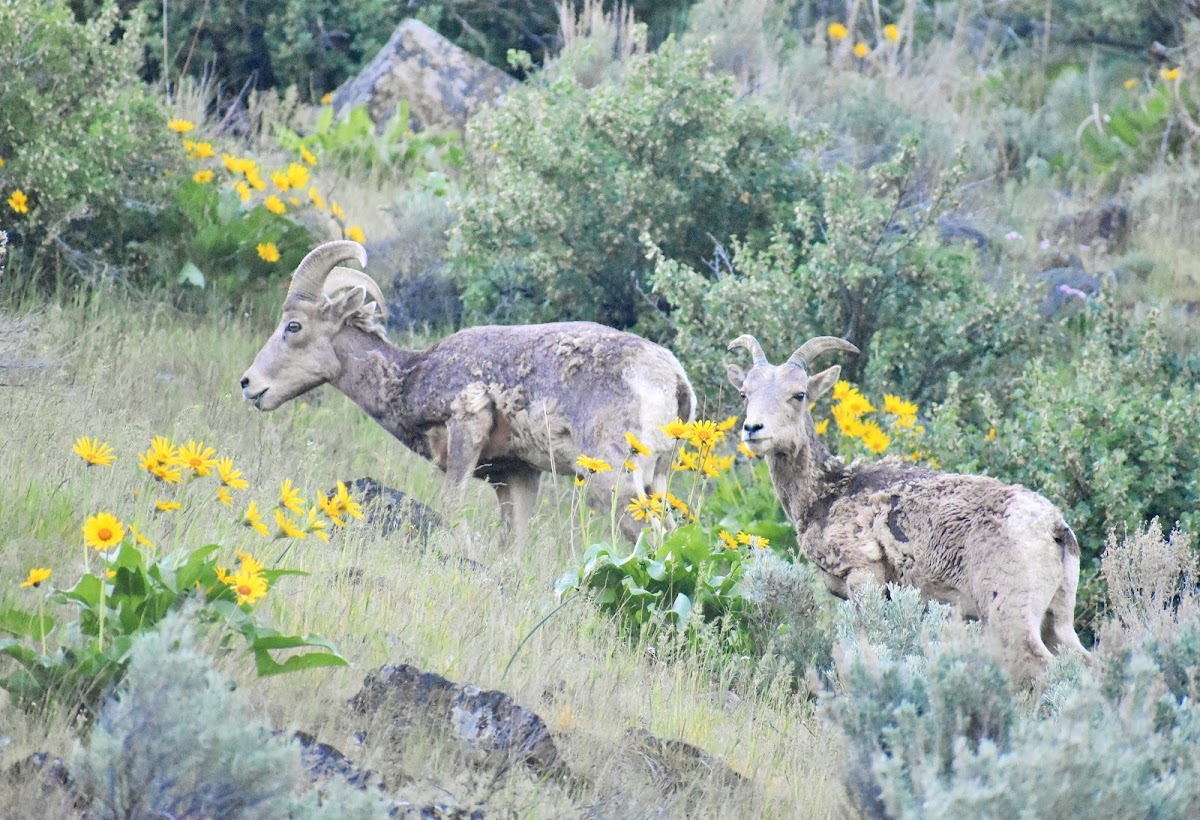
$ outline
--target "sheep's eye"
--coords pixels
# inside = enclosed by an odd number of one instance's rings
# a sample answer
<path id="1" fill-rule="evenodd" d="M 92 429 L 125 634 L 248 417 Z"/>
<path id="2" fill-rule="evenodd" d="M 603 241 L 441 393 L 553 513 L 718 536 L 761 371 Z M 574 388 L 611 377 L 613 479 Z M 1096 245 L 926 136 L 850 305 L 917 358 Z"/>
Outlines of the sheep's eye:
<path id="1" fill-rule="evenodd" d="M 803 392 L 799 392 L 801 393 L 794 394 L 792 397 L 793 400 L 803 402 L 807 395 Z"/>
<path id="2" fill-rule="evenodd" d="M 285 327 L 285 333 L 298 333 L 301 329 L 301 323 L 294 321 L 289 321 Z"/>

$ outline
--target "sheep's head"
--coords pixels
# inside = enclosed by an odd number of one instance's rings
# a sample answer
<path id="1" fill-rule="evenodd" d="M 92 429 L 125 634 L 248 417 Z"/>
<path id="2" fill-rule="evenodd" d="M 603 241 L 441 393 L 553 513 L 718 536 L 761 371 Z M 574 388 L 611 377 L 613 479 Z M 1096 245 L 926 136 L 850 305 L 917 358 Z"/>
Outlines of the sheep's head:
<path id="1" fill-rule="evenodd" d="M 805 342 L 784 364 L 771 366 L 758 342 L 753 336 L 743 335 L 729 345 L 730 350 L 743 346 L 751 352 L 754 363 L 748 372 L 736 365 L 727 365 L 728 379 L 739 391 L 745 403 L 742 438 L 748 448 L 758 455 L 798 453 L 816 434 L 810 409 L 818 398 L 834 386 L 840 374 L 840 366 L 834 366 L 814 375 L 808 374 L 809 363 L 818 356 L 831 351 L 860 352 L 854 345 L 835 337 L 818 337 Z"/>
<path id="2" fill-rule="evenodd" d="M 309 253 L 294 271 L 279 326 L 259 352 L 240 382 L 244 397 L 261 410 L 274 410 L 291 399 L 340 376 L 341 367 L 333 341 L 348 324 L 363 328 L 373 328 L 375 317 L 382 316 L 383 297 L 379 286 L 363 272 L 337 265 L 350 259 L 364 266 L 367 260 L 365 248 L 355 242 L 342 240 L 325 243 Z"/>

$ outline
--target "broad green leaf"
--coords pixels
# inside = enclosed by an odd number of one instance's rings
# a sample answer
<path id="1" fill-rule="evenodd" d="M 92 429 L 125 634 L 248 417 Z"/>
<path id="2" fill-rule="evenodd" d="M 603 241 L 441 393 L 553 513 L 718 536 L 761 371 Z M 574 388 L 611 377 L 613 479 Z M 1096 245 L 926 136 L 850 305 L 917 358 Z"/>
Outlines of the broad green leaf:
<path id="1" fill-rule="evenodd" d="M 260 677 L 264 677 L 321 667 L 349 666 L 348 661 L 336 654 L 320 652 L 312 652 L 291 656 L 282 663 L 277 662 L 264 650 L 254 652 L 257 673 Z"/>
<path id="2" fill-rule="evenodd" d="M 177 276 L 177 283 L 193 286 L 198 289 L 203 289 L 206 285 L 206 278 L 200 269 L 193 262 L 188 261 L 181 268 Z"/>
<path id="3" fill-rule="evenodd" d="M 0 631 L 21 637 L 40 640 L 55 629 L 56 623 L 52 616 L 28 613 L 15 609 L 0 610 Z"/>

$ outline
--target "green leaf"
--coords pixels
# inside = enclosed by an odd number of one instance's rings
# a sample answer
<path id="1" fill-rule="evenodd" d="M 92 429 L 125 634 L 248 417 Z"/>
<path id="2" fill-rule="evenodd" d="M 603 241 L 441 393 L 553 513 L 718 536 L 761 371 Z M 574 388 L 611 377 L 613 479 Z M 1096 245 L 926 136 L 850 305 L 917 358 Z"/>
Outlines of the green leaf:
<path id="1" fill-rule="evenodd" d="M 189 261 L 184 264 L 177 277 L 178 284 L 186 284 L 202 290 L 206 284 L 206 279 L 204 275 L 196 265 Z"/>
<path id="2" fill-rule="evenodd" d="M 56 602 L 73 602 L 81 605 L 86 609 L 95 609 L 99 603 L 101 591 L 101 582 L 97 576 L 90 574 L 83 574 L 74 587 L 68 590 L 59 590 L 52 594 L 51 599 Z"/>
<path id="3" fill-rule="evenodd" d="M 282 663 L 278 663 L 265 651 L 255 651 L 256 667 L 257 673 L 260 677 L 264 677 L 321 667 L 349 666 L 348 662 L 340 656 L 335 654 L 319 652 L 312 652 L 291 656 Z"/>
<path id="4" fill-rule="evenodd" d="M 52 616 L 28 613 L 15 609 L 0 610 L 0 630 L 19 637 L 30 638 L 40 640 L 54 630 L 56 623 Z"/>
<path id="5" fill-rule="evenodd" d="M 693 607 L 691 599 L 686 595 L 681 592 L 676 597 L 674 602 L 667 612 L 674 613 L 678 625 L 686 624 Z"/>

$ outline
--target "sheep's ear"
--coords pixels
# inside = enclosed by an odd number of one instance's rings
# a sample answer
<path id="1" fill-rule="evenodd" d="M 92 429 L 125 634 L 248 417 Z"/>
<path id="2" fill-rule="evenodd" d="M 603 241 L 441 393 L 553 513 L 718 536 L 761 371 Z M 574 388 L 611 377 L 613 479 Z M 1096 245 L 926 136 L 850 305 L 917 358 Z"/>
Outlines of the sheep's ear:
<path id="1" fill-rule="evenodd" d="M 326 318 L 345 318 L 363 306 L 366 296 L 366 290 L 361 287 L 353 287 L 348 289 L 343 293 L 330 298 L 326 301 L 322 312 Z"/>
<path id="2" fill-rule="evenodd" d="M 840 376 L 841 365 L 835 365 L 809 378 L 807 394 L 810 408 L 827 392 L 835 385 Z"/>
<path id="3" fill-rule="evenodd" d="M 746 375 L 745 371 L 739 366 L 734 364 L 728 364 L 726 370 L 729 381 L 735 388 L 740 391 L 744 382 Z"/>

